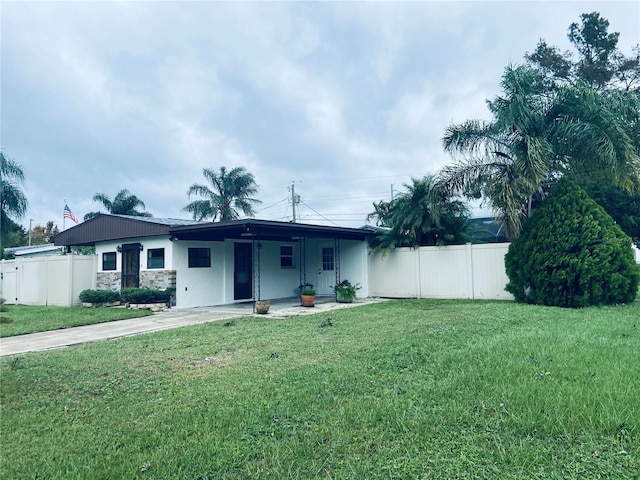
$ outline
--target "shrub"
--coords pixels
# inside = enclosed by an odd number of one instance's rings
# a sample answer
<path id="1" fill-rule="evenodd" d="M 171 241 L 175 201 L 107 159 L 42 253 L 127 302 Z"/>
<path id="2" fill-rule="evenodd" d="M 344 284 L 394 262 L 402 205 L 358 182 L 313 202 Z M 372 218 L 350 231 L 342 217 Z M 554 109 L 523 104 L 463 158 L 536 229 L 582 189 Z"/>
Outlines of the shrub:
<path id="1" fill-rule="evenodd" d="M 333 287 L 334 292 L 336 293 L 339 300 L 343 300 L 348 302 L 352 302 L 356 297 L 357 291 L 361 289 L 360 283 L 352 284 L 348 280 L 344 280 L 339 283 Z"/>
<path id="2" fill-rule="evenodd" d="M 142 304 L 155 303 L 169 303 L 174 290 L 170 288 L 164 290 L 160 290 L 147 288 L 123 288 L 120 292 L 121 299 L 128 303 Z"/>
<path id="3" fill-rule="evenodd" d="M 316 293 L 311 283 L 305 283 L 298 286 L 298 291 L 299 291 L 301 295 L 315 295 Z"/>
<path id="4" fill-rule="evenodd" d="M 111 303 L 115 302 L 120 301 L 120 296 L 119 292 L 115 291 L 107 290 L 84 290 L 80 292 L 79 297 L 80 301 L 84 303 Z"/>
<path id="5" fill-rule="evenodd" d="M 631 246 L 631 240 L 599 205 L 589 197 L 583 189 L 564 177 L 558 183 L 553 192 L 524 224 L 520 237 L 512 242 L 505 257 L 505 264 L 509 282 L 506 288 L 520 302 L 575 308 L 595 305 L 631 302 L 636 298 L 640 277 Z"/>

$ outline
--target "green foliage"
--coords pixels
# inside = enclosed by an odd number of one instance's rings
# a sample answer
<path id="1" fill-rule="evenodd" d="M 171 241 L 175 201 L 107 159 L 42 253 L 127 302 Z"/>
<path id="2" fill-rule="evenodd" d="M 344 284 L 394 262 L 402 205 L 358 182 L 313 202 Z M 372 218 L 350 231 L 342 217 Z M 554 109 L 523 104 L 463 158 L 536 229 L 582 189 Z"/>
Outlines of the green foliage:
<path id="1" fill-rule="evenodd" d="M 316 295 L 316 292 L 313 286 L 313 284 L 309 283 L 305 283 L 298 286 L 298 290 L 300 293 L 300 295 Z"/>
<path id="2" fill-rule="evenodd" d="M 3 230 L 9 226 L 8 220 L 12 217 L 16 219 L 21 217 L 26 213 L 28 206 L 28 201 L 22 190 L 22 185 L 24 182 L 24 173 L 21 165 L 20 165 L 0 151 L 0 229 Z"/>
<path id="3" fill-rule="evenodd" d="M 80 292 L 79 297 L 80 301 L 84 303 L 93 303 L 98 304 L 107 303 L 111 303 L 120 301 L 120 292 L 116 291 L 106 290 L 94 290 L 88 289 Z"/>
<path id="4" fill-rule="evenodd" d="M 5 304 L 6 300 L 4 298 L 0 298 L 0 311 L 1 313 L 5 313 L 9 311 L 9 307 Z M 2 323 L 7 324 L 12 322 L 12 320 L 10 317 L 3 315 L 0 314 L 0 323 Z"/>
<path id="5" fill-rule="evenodd" d="M 445 190 L 434 175 L 428 175 L 420 179 L 412 178 L 412 184 L 405 185 L 406 191 L 400 193 L 390 202 L 381 201 L 373 204 L 374 212 L 368 215 L 368 220 L 375 219 L 378 226 L 382 227 L 377 235 L 371 240 L 370 245 L 374 248 L 390 249 L 402 246 L 409 246 L 413 247 L 431 245 L 463 244 L 470 239 L 467 233 L 467 224 L 469 212 L 467 205 Z"/>
<path id="6" fill-rule="evenodd" d="M 582 307 L 605 304 L 630 303 L 636 298 L 640 276 L 631 247 L 630 239 L 601 207 L 587 195 L 585 191 L 570 180 L 562 178 L 551 194 L 525 223 L 520 237 L 513 241 L 505 258 L 506 271 L 510 281 L 506 288 L 520 302 L 566 307 Z"/>
<path id="7" fill-rule="evenodd" d="M 169 303 L 174 292 L 174 289 L 169 288 L 164 290 L 145 288 L 122 288 L 120 294 L 122 301 L 129 303 L 143 304 L 150 303 Z"/>
<path id="8" fill-rule="evenodd" d="M 218 172 L 208 168 L 203 169 L 203 175 L 212 188 L 202 184 L 192 184 L 188 191 L 188 196 L 197 195 L 206 198 L 192 201 L 182 209 L 192 214 L 195 221 L 210 218 L 214 221 L 218 218 L 221 222 L 239 219 L 239 210 L 246 216 L 251 216 L 255 214 L 253 206 L 262 202 L 250 196 L 259 191 L 253 176 L 243 167 L 238 167 L 228 170 L 223 165 Z"/>
<path id="9" fill-rule="evenodd" d="M 553 88 L 564 83 L 582 81 L 593 87 L 600 89 L 614 87 L 626 90 L 637 89 L 640 81 L 640 51 L 636 45 L 632 56 L 626 58 L 617 47 L 619 36 L 618 32 L 608 33 L 609 21 L 600 16 L 598 12 L 581 14 L 581 23 L 571 23 L 567 37 L 579 55 L 575 58 L 572 52 L 561 52 L 558 47 L 548 45 L 545 41 L 541 40 L 534 51 L 525 55 L 526 60 L 542 73 L 548 86 Z"/>
<path id="10" fill-rule="evenodd" d="M 55 223 L 51 220 L 46 222 L 45 226 L 38 225 L 34 226 L 31 232 L 30 236 L 32 245 L 36 245 L 48 243 L 52 240 L 50 239 L 59 233 L 60 233 L 59 229 Z"/>
<path id="11" fill-rule="evenodd" d="M 72 246 L 72 253 L 76 255 L 93 255 L 96 253 L 95 248 L 95 246 Z"/>
<path id="12" fill-rule="evenodd" d="M 333 289 L 337 296 L 338 300 L 340 300 L 348 302 L 352 302 L 356 297 L 357 291 L 361 289 L 360 283 L 353 284 L 348 280 L 345 279 L 333 287 Z"/>
<path id="13" fill-rule="evenodd" d="M 526 55 L 527 64 L 505 68 L 501 84 L 503 94 L 487 103 L 493 117 L 491 121 L 470 120 L 448 128 L 443 138 L 444 150 L 454 155 L 461 155 L 454 164 L 444 168 L 441 177 L 448 189 L 471 198 L 483 198 L 503 222 L 508 239 L 518 238 L 522 222 L 561 176 L 568 175 L 582 186 L 592 179 L 623 191 L 632 193 L 640 191 L 640 62 L 640 49 L 636 46 L 634 58 L 625 58 L 617 49 L 618 33 L 607 34 L 609 22 L 594 13 L 581 15 L 582 24 L 571 24 L 568 37 L 579 53 L 578 61 L 542 41 L 535 52 Z M 626 213 L 639 217 L 630 206 Z"/>
<path id="14" fill-rule="evenodd" d="M 143 216 L 148 217 L 153 216 L 148 212 L 138 210 L 139 207 L 143 209 L 145 208 L 144 202 L 135 195 L 125 189 L 121 189 L 112 201 L 109 196 L 103 193 L 96 193 L 93 198 L 94 203 L 95 202 L 101 203 L 110 214 L 117 214 L 133 216 Z M 100 212 L 89 212 L 84 217 L 85 221 L 100 215 Z"/>
<path id="15" fill-rule="evenodd" d="M 152 315 L 154 314 L 149 310 L 100 307 L 93 308 L 46 306 L 32 306 L 16 305 L 11 307 L 11 318 L 13 322 L 9 325 L 0 325 L 0 337 L 6 337 L 68 328 Z"/>
<path id="16" fill-rule="evenodd" d="M 639 330 L 640 302 L 623 306 L 567 310 L 506 302 L 405 300 L 331 311 L 331 327 L 326 313 L 280 319 L 241 318 L 0 359 L 0 426 L 1 436 L 0 477 L 10 479 L 362 479 L 571 480 L 594 479 L 636 480 L 640 467 L 640 395 Z M 76 309 L 87 313 L 138 311 L 121 309 Z M 34 314 L 34 324 L 46 314 Z"/>
<path id="17" fill-rule="evenodd" d="M 584 187 L 589 196 L 602 206 L 626 234 L 630 236 L 635 244 L 640 247 L 640 193 L 630 193 L 605 182 L 600 182 L 592 180 L 587 183 Z"/>

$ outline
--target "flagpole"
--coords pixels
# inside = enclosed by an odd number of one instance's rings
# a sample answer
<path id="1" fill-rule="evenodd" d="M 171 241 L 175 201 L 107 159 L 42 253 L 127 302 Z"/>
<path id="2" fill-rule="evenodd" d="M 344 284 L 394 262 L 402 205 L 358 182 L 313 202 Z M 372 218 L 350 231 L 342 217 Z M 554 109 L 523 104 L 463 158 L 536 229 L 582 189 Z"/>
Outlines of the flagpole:
<path id="1" fill-rule="evenodd" d="M 64 214 L 64 209 L 63 211 L 63 231 L 65 230 L 66 218 Z M 67 202 L 66 198 L 64 199 L 65 207 L 67 204 Z"/>

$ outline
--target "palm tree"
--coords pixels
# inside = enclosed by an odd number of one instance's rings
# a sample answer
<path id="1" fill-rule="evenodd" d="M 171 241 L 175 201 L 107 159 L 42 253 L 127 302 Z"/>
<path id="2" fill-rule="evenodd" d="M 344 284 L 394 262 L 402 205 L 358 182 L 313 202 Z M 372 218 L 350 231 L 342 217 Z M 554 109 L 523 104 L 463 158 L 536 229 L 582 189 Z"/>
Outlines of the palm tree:
<path id="1" fill-rule="evenodd" d="M 4 155 L 4 153 L 0 152 L 0 224 L 1 230 L 7 229 L 12 221 L 11 217 L 16 219 L 21 217 L 26 213 L 28 206 L 28 202 L 21 188 L 21 186 L 24 181 L 24 174 L 21 166 L 17 163 Z"/>
<path id="2" fill-rule="evenodd" d="M 245 167 L 236 167 L 228 171 L 223 165 L 218 172 L 208 168 L 203 168 L 203 174 L 206 180 L 211 184 L 212 188 L 206 185 L 198 184 L 192 184 L 187 193 L 190 197 L 195 194 L 206 198 L 204 199 L 196 200 L 185 206 L 182 210 L 192 213 L 194 220 L 203 220 L 210 217 L 214 222 L 218 217 L 220 221 L 234 220 L 239 218 L 239 211 L 246 216 L 253 216 L 255 212 L 252 206 L 263 202 L 251 197 L 258 189 L 252 174 L 246 171 Z"/>
<path id="3" fill-rule="evenodd" d="M 138 207 L 144 209 L 146 204 L 136 196 L 132 194 L 127 190 L 123 188 L 115 197 L 112 202 L 109 196 L 103 193 L 96 193 L 93 198 L 93 201 L 102 203 L 108 213 L 132 216 L 141 216 L 150 217 L 151 213 L 137 210 Z M 100 212 L 89 212 L 84 217 L 85 221 L 100 214 Z"/>
<path id="4" fill-rule="evenodd" d="M 468 240 L 466 233 L 468 214 L 468 208 L 462 201 L 454 199 L 449 193 L 445 191 L 434 175 L 429 175 L 419 179 L 412 178 L 411 185 L 404 185 L 407 189 L 390 202 L 384 202 L 374 203 L 374 211 L 367 219 L 377 219 L 377 224 L 384 227 L 371 243 L 373 247 L 388 249 L 400 246 L 442 245 L 463 243 Z"/>
<path id="5" fill-rule="evenodd" d="M 462 154 L 462 158 L 442 170 L 440 178 L 450 192 L 462 193 L 469 197 L 486 199 L 502 220 L 508 237 L 514 240 L 519 234 L 522 219 L 531 214 L 533 202 L 545 196 L 545 190 L 565 173 L 576 178 L 597 175 L 629 188 L 638 183 L 638 162 L 637 149 L 632 131 L 637 127 L 637 117 L 640 110 L 619 99 L 618 95 L 601 93 L 584 84 L 568 85 L 552 92 L 548 91 L 540 74 L 529 66 L 510 67 L 506 69 L 501 85 L 505 95 L 487 103 L 494 118 L 490 123 L 473 120 L 448 127 L 443 139 L 444 150 L 454 155 Z"/>

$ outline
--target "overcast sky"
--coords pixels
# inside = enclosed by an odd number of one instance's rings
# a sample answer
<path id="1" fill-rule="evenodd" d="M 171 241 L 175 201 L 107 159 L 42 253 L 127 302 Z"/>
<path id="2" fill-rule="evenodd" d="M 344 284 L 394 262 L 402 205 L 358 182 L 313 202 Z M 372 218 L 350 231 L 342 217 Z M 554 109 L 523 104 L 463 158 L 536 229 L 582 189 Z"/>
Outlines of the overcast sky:
<path id="1" fill-rule="evenodd" d="M 298 214 L 301 221 L 356 227 L 363 225 L 374 201 L 387 200 L 413 178 L 435 172 L 452 159 L 442 151 L 441 139 L 447 126 L 473 118 L 488 118 L 485 100 L 500 94 L 499 83 L 505 65 L 522 63 L 525 52 L 533 50 L 540 39 L 568 50 L 567 29 L 583 13 L 597 11 L 610 22 L 610 32 L 620 32 L 619 48 L 627 55 L 640 40 L 640 2 L 636 1 L 517 1 L 311 2 L 113 1 L 53 2 L 1 2 L 1 147 L 4 154 L 22 165 L 26 178 L 24 188 L 30 207 L 21 224 L 42 225 L 53 219 L 61 229 L 64 199 L 78 218 L 101 207 L 91 199 L 97 191 L 113 197 L 126 188 L 145 202 L 147 210 L 157 217 L 189 218 L 182 208 L 190 201 L 186 193 L 191 183 L 204 182 L 201 169 L 242 166 L 254 175 L 259 186 L 257 218 L 287 221 L 292 218 L 289 187 L 293 184 L 302 201 Z"/>

